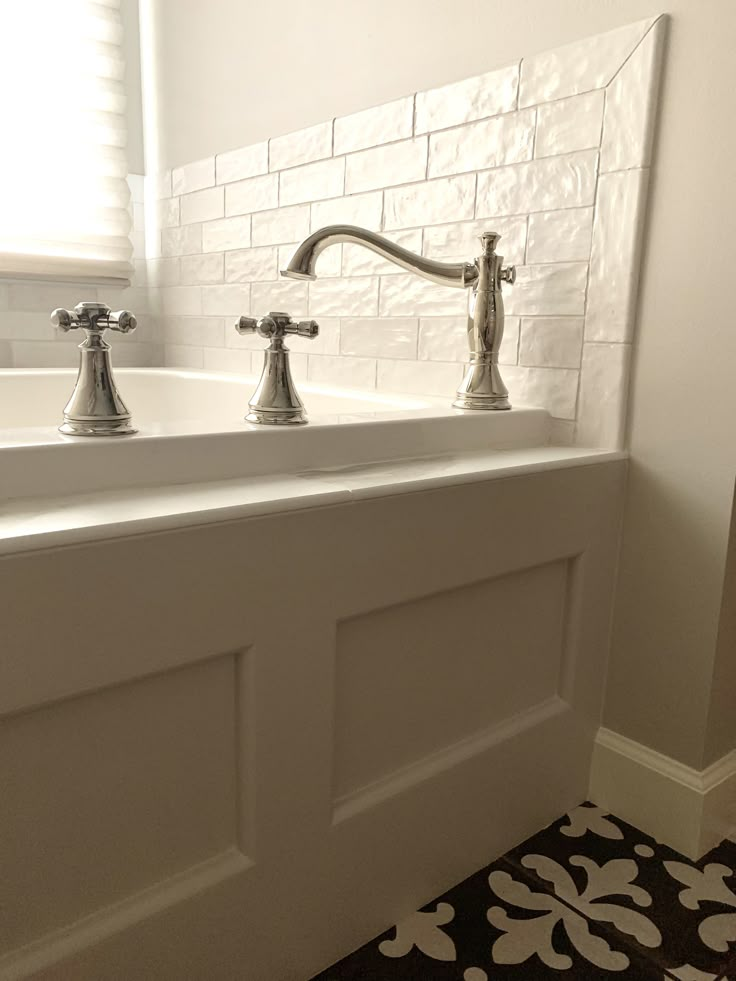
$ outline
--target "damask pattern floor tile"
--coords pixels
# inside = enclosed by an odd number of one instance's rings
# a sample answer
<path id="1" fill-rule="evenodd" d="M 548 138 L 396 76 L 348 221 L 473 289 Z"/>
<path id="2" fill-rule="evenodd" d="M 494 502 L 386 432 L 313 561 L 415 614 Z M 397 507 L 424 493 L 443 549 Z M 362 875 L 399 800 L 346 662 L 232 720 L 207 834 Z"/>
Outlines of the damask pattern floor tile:
<path id="1" fill-rule="evenodd" d="M 513 867 L 501 860 L 481 870 L 318 976 L 312 981 L 533 981 L 561 980 L 584 981 L 662 981 L 662 972 L 622 944 L 611 943 L 600 928 L 544 890 L 533 891 Z"/>
<path id="2" fill-rule="evenodd" d="M 587 918 L 625 936 L 629 945 L 683 981 L 715 981 L 729 968 L 736 951 L 736 850 L 730 842 L 722 845 L 695 863 L 594 805 L 585 803 L 509 852 L 506 859 L 532 880 L 583 913 Z"/>
<path id="3" fill-rule="evenodd" d="M 736 843 L 725 842 L 698 862 L 693 862 L 591 804 L 583 804 L 313 979 L 317 981 L 553 981 L 602 981 L 617 978 L 626 981 L 736 981 Z"/>

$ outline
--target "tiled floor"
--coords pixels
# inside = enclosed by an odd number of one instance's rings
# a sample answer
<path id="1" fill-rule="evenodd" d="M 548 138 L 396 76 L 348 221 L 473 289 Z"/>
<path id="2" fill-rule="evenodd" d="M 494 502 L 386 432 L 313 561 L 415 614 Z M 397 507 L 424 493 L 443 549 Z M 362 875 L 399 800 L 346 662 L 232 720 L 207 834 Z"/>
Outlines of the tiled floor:
<path id="1" fill-rule="evenodd" d="M 736 844 L 726 841 L 696 864 L 593 805 L 585 803 L 318 976 L 314 981 L 599 981 L 616 978 L 643 981 L 736 981 Z"/>

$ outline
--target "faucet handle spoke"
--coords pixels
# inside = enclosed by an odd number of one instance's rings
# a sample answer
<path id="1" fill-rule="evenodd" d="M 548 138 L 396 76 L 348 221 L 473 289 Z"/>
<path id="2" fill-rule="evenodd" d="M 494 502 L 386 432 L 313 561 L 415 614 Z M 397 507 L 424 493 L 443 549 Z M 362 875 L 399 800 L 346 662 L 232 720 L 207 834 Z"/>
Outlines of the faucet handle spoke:
<path id="1" fill-rule="evenodd" d="M 292 333 L 296 335 L 313 339 L 319 335 L 319 324 L 314 320 L 305 320 L 287 325 L 286 330 L 287 333 Z"/>
<path id="2" fill-rule="evenodd" d="M 107 327 L 122 333 L 128 333 L 134 331 L 137 326 L 137 319 L 130 311 L 124 310 L 108 313 L 107 323 Z"/>
<path id="3" fill-rule="evenodd" d="M 50 318 L 51 324 L 56 328 L 65 332 L 73 329 L 77 329 L 81 324 L 81 322 L 74 312 L 68 310 L 63 308 L 57 308 L 52 311 Z"/>
<path id="4" fill-rule="evenodd" d="M 516 282 L 516 266 L 509 266 L 501 269 L 499 273 L 499 279 L 512 285 Z"/>
<path id="5" fill-rule="evenodd" d="M 242 315 L 238 320 L 235 325 L 236 330 L 240 333 L 243 334 L 253 333 L 257 331 L 258 327 L 258 319 Z"/>

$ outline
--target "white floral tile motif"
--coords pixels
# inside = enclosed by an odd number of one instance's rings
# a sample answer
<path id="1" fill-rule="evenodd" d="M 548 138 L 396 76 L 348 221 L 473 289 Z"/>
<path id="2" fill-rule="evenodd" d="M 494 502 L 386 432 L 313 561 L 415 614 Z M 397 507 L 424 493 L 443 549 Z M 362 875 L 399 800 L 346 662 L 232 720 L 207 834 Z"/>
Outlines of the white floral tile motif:
<path id="1" fill-rule="evenodd" d="M 593 804 L 582 804 L 503 857 L 451 889 L 318 976 L 313 981 L 556 981 L 728 981 L 736 967 L 736 939 L 726 918 L 736 911 L 736 843 L 725 843 L 700 862 L 692 863 Z M 704 942 L 699 927 L 712 944 Z"/>

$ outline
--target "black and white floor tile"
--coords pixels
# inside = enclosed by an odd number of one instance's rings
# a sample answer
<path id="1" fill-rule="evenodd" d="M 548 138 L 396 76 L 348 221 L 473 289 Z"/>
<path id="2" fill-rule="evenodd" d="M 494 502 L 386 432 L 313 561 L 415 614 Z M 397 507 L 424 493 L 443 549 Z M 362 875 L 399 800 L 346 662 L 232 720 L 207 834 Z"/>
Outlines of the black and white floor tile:
<path id="1" fill-rule="evenodd" d="M 736 981 L 736 844 L 727 841 L 695 863 L 590 803 L 582 805 L 318 976 L 313 981 L 566 981 L 602 981 L 612 979 L 647 981 Z"/>

